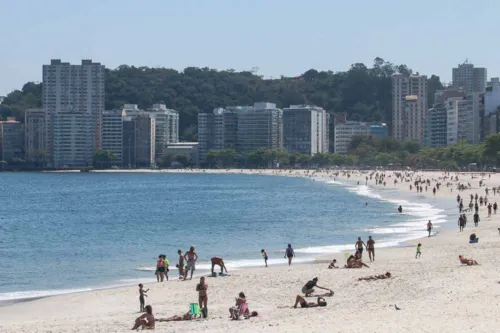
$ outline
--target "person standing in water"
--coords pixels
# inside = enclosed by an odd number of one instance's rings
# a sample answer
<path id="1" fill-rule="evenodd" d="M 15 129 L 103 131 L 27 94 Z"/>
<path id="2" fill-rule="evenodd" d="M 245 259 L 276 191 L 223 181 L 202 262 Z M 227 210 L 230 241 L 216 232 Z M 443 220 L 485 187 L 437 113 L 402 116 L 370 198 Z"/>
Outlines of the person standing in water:
<path id="1" fill-rule="evenodd" d="M 288 244 L 288 246 L 286 250 L 285 251 L 285 258 L 288 258 L 288 262 L 289 266 L 291 265 L 293 257 L 295 257 L 295 254 L 293 249 L 291 245 L 292 244 Z"/>
<path id="2" fill-rule="evenodd" d="M 267 260 L 268 262 L 268 256 L 266 251 L 264 250 L 266 249 L 262 249 L 261 252 L 262 255 L 264 259 L 265 263 L 265 267 L 268 267 Z"/>
<path id="3" fill-rule="evenodd" d="M 375 242 L 372 238 L 372 236 L 369 236 L 369 238 L 366 245 L 367 245 L 367 251 L 371 262 L 375 260 L 375 251 L 374 246 Z"/>
<path id="4" fill-rule="evenodd" d="M 428 237 L 432 236 L 431 235 L 431 233 L 433 226 L 433 225 L 430 219 L 427 224 Z"/>
<path id="5" fill-rule="evenodd" d="M 187 278 L 187 274 L 190 270 L 191 272 L 190 279 L 192 279 L 193 274 L 195 270 L 195 264 L 198 259 L 198 255 L 195 251 L 195 246 L 191 246 L 189 251 L 184 255 L 185 260 L 187 260 L 187 263 L 185 275 L 185 281 Z"/>
<path id="6" fill-rule="evenodd" d="M 401 204 L 398 208 L 398 212 L 401 213 L 402 213 L 403 210 Z"/>

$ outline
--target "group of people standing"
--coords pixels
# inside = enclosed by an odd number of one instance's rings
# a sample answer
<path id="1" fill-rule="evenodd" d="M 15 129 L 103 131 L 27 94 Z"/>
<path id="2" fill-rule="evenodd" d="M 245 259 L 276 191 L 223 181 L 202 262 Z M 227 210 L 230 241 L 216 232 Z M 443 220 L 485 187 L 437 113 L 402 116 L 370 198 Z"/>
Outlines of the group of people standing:
<path id="1" fill-rule="evenodd" d="M 195 251 L 195 247 L 191 246 L 189 251 L 187 251 L 184 255 L 179 248 L 178 253 L 179 257 L 178 262 L 176 265 L 179 273 L 179 279 L 183 279 L 186 280 L 189 272 L 191 272 L 190 278 L 192 279 L 193 274 L 196 268 L 196 261 L 198 260 L 198 256 Z M 168 274 L 170 265 L 169 261 L 166 257 L 166 255 L 160 254 L 157 261 L 155 274 L 158 282 L 162 282 L 166 279 L 168 282 Z"/>

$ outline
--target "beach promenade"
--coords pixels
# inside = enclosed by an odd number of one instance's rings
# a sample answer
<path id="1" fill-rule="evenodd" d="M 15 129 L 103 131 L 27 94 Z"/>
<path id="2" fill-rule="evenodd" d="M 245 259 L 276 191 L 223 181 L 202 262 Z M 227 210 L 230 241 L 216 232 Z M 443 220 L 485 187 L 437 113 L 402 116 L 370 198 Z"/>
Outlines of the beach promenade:
<path id="1" fill-rule="evenodd" d="M 381 332 L 494 332 L 498 330 L 500 291 L 500 212 L 487 218 L 487 208 L 481 205 L 479 212 L 481 219 L 478 228 L 474 227 L 471 211 L 467 213 L 468 222 L 465 230 L 439 228 L 436 236 L 409 241 L 404 247 L 376 249 L 376 262 L 370 263 L 365 250 L 363 259 L 371 268 L 353 269 L 327 269 L 329 260 L 336 258 L 342 266 L 345 260 L 343 252 L 318 258 L 320 263 L 248 269 L 233 271 L 229 277 L 207 278 L 209 319 L 178 322 L 157 323 L 155 332 Z M 64 295 L 20 303 L 0 308 L 0 332 L 121 332 L 129 330 L 138 316 L 138 287 L 134 286 Z M 190 281 L 146 284 L 144 288 L 149 289 L 146 304 L 152 305 L 155 317 L 159 318 L 185 314 L 189 309 L 189 303 L 197 303 L 198 295 L 195 290 L 198 279 Z M 430 188 L 418 194 L 433 197 L 432 189 L 437 181 L 441 182 L 441 187 L 436 196 L 456 203 L 456 195 L 460 194 L 467 208 L 470 193 L 485 197 L 485 189 L 500 186 L 500 174 L 476 175 L 451 173 L 454 178 L 458 174 L 460 184 L 471 184 L 471 189 L 458 193 L 456 181 L 438 179 L 444 175 L 440 172 L 417 172 L 413 180 L 418 176 L 432 181 Z M 315 277 L 319 278 L 318 284 L 334 290 L 335 296 L 326 298 L 327 307 L 292 309 L 295 298 L 305 283 Z M 239 292 L 245 292 L 250 311 L 258 311 L 259 316 L 247 320 L 231 321 L 228 312 Z M 320 178 L 333 177 L 331 173 L 267 170 L 255 171 L 239 170 L 196 170 L 192 172 L 253 173 Z M 395 173 L 386 170 L 386 187 L 409 193 L 409 183 L 393 183 Z M 394 276 L 390 280 L 358 281 L 360 277 L 382 274 L 388 271 Z M 352 170 L 349 182 L 365 184 L 367 173 Z M 480 266 L 462 266 L 458 259 L 459 254 L 477 260 Z M 488 198 L 491 203 L 500 202 L 500 194 L 490 191 Z M 469 235 L 474 232 L 480 238 L 479 244 L 469 244 Z M 417 243 L 422 243 L 422 255 L 420 259 L 414 259 Z M 338 181 L 346 181 L 346 174 L 339 170 Z M 379 187 L 374 178 L 368 181 L 368 186 Z M 190 172 L 185 170 L 170 170 L 160 172 Z M 427 221 L 422 221 L 422 229 L 425 230 Z M 452 222 L 458 219 L 458 207 L 456 217 L 452 216 Z M 450 187 L 446 187 L 447 182 L 453 183 Z M 478 187 L 481 180 L 485 186 Z"/>

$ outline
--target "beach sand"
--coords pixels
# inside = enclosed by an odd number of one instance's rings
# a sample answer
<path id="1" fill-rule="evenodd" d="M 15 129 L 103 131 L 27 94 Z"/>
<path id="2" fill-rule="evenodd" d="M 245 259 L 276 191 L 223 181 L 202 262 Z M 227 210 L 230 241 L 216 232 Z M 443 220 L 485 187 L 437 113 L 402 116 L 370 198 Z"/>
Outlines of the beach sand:
<path id="1" fill-rule="evenodd" d="M 282 266 L 234 271 L 230 277 L 207 278 L 209 310 L 208 320 L 181 322 L 156 323 L 156 332 L 393 332 L 494 332 L 498 330 L 500 294 L 500 218 L 500 213 L 489 218 L 483 205 L 480 210 L 481 221 L 478 228 L 473 228 L 472 217 L 468 212 L 468 222 L 465 232 L 459 233 L 458 229 L 440 230 L 437 236 L 407 242 L 408 246 L 376 250 L 376 262 L 370 263 L 365 252 L 364 259 L 370 268 L 329 270 L 327 262 L 302 265 Z M 138 313 L 139 306 L 137 286 L 64 295 L 24 302 L 0 308 L 0 332 L 122 332 L 131 328 Z M 190 303 L 197 302 L 196 280 L 183 282 L 176 281 L 160 284 L 155 283 L 144 285 L 149 291 L 145 304 L 151 304 L 157 318 L 181 315 L 188 311 Z M 326 299 L 329 305 L 323 308 L 291 309 L 295 299 L 305 282 L 315 277 L 319 278 L 318 285 L 333 289 L 336 295 Z M 250 310 L 259 312 L 259 317 L 238 321 L 230 321 L 228 310 L 241 290 L 246 294 Z M 484 196 L 484 187 L 478 188 L 479 178 L 471 179 L 471 174 L 460 174 L 460 180 L 465 183 L 470 182 L 473 188 L 460 193 L 467 207 L 470 193 L 477 193 Z M 456 202 L 457 189 L 450 190 L 444 183 L 436 195 Z M 393 275 L 392 279 L 375 281 L 357 281 L 358 277 L 381 274 L 390 271 Z M 458 254 L 474 258 L 481 266 L 460 266 Z M 490 178 L 486 174 L 484 181 L 487 187 L 500 186 L 500 175 L 494 174 Z M 387 187 L 409 192 L 408 183 L 393 184 L 391 178 L 387 178 Z M 355 172 L 350 180 L 364 185 L 366 174 Z M 437 179 L 444 174 L 438 172 L 419 172 L 424 178 Z M 325 260 L 335 258 L 344 263 L 344 256 L 341 252 L 320 258 Z M 469 236 L 474 231 L 480 238 L 479 244 L 468 244 Z M 420 259 L 414 259 L 417 242 L 422 242 L 422 255 Z M 240 173 L 240 170 L 207 170 L 206 173 Z M 245 170 L 244 173 L 277 174 L 274 170 L 256 171 Z M 432 196 L 432 187 L 422 195 Z M 496 198 L 490 191 L 489 200 L 493 203 Z M 375 186 L 373 179 L 367 185 Z M 327 177 L 317 173 L 314 177 Z M 422 221 L 424 230 L 427 221 Z M 396 311 L 395 304 L 401 309 Z"/>

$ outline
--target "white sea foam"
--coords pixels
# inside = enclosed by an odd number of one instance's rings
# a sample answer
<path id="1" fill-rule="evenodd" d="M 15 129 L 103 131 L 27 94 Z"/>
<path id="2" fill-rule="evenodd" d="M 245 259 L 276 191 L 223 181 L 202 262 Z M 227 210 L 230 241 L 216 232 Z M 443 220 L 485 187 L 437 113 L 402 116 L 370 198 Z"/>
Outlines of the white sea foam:
<path id="1" fill-rule="evenodd" d="M 75 288 L 77 289 L 43 290 L 19 291 L 12 292 L 0 293 L 0 302 L 5 301 L 9 301 L 29 299 L 47 297 L 51 296 L 67 294 L 81 292 L 91 291 L 94 289 L 88 288 L 79 288 L 81 289 Z"/>

